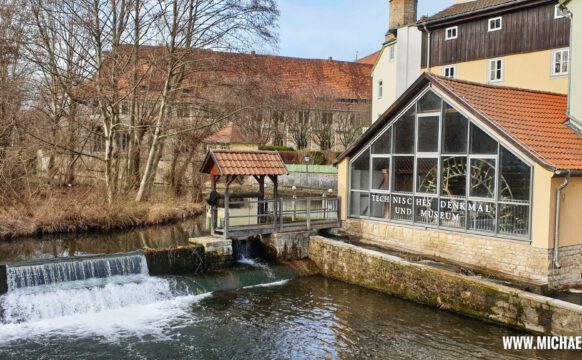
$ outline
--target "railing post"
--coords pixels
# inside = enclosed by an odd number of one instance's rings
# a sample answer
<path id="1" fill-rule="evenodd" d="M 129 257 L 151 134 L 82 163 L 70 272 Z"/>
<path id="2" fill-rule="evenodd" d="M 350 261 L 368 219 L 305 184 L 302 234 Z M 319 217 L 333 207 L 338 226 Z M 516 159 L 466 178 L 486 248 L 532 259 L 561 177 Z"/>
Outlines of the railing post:
<path id="1" fill-rule="evenodd" d="M 307 201 L 306 210 L 306 218 L 307 230 L 310 230 L 311 228 L 311 198 L 309 197 L 305 200 Z"/>
<path id="2" fill-rule="evenodd" d="M 282 233 L 284 229 L 284 225 L 283 208 L 283 199 L 281 198 L 279 198 L 279 210 L 280 226 L 280 230 Z"/>
<path id="3" fill-rule="evenodd" d="M 227 238 L 228 238 L 229 223 L 229 207 L 230 195 L 228 190 L 227 189 L 225 196 L 225 210 L 224 237 Z"/>

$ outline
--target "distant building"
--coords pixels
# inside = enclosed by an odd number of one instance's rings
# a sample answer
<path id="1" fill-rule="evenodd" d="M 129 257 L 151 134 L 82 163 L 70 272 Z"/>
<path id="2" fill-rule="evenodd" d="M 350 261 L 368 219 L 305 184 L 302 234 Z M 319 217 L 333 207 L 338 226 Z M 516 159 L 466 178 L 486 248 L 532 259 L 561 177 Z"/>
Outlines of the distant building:
<path id="1" fill-rule="evenodd" d="M 232 53 L 202 50 L 190 50 L 192 61 L 187 63 L 188 68 L 183 84 L 172 105 L 171 117 L 175 123 L 187 124 L 195 119 L 207 116 L 208 110 L 218 112 L 222 109 L 245 108 L 230 119 L 244 129 L 254 144 L 263 144 L 292 147 L 299 149 L 343 151 L 370 124 L 371 88 L 370 72 L 373 66 L 368 62 L 350 62 L 327 59 L 307 59 L 267 55 Z M 145 79 L 140 86 L 152 101 L 158 98 L 163 84 L 154 75 L 164 72 L 159 67 L 164 49 L 160 47 L 144 46 L 140 49 L 142 66 L 148 72 L 139 75 Z M 121 104 L 121 114 L 128 114 L 130 106 L 127 100 Z"/>
<path id="2" fill-rule="evenodd" d="M 508 86 L 566 94 L 568 90 L 570 27 L 570 20 L 561 9 L 558 0 L 464 0 L 456 3 L 432 16 L 419 21 L 418 27 L 422 32 L 422 70 L 450 78 L 466 80 L 487 84 Z"/>
<path id="3" fill-rule="evenodd" d="M 206 138 L 204 141 L 207 150 L 259 150 L 259 144 L 253 141 L 251 137 L 239 126 L 232 122 L 217 132 Z"/>

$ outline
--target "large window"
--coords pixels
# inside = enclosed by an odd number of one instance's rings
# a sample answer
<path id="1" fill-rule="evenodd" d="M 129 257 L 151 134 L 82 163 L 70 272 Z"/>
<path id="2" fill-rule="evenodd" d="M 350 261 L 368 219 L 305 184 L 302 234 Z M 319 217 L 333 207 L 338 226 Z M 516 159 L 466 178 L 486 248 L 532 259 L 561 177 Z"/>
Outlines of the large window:
<path id="1" fill-rule="evenodd" d="M 390 221 L 515 238 L 530 238 L 530 200 L 532 168 L 508 149 L 503 146 L 486 131 L 431 91 L 427 91 L 378 134 L 350 163 L 350 216 Z"/>

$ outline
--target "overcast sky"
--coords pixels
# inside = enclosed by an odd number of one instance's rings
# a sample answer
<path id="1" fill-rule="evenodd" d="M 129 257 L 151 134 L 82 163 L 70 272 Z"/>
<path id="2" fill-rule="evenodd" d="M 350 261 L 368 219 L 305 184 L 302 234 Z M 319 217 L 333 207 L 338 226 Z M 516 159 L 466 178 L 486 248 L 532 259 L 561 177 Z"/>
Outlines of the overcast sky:
<path id="1" fill-rule="evenodd" d="M 352 61 L 356 58 L 356 54 L 361 57 L 377 51 L 380 47 L 388 27 L 389 0 L 279 0 L 279 5 L 281 12 L 279 35 L 280 33 L 279 55 L 298 57 L 313 58 L 327 58 L 331 56 L 335 59 Z M 431 15 L 454 3 L 454 0 L 419 0 L 418 15 Z"/>

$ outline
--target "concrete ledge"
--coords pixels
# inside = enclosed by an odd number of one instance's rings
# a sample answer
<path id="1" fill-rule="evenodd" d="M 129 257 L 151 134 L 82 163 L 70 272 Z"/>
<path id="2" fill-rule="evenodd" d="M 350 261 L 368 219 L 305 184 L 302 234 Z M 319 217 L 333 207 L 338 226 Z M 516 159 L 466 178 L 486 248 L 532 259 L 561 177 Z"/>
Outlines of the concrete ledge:
<path id="1" fill-rule="evenodd" d="M 295 232 L 276 233 L 265 236 L 262 237 L 261 241 L 264 246 L 268 256 L 272 259 L 282 261 L 286 261 L 306 259 L 309 255 L 310 231 L 299 231 Z"/>
<path id="2" fill-rule="evenodd" d="M 218 256 L 228 256 L 232 257 L 233 255 L 232 240 L 218 237 L 210 236 L 205 236 L 207 237 L 190 238 L 188 242 L 194 245 L 199 245 L 203 247 L 206 253 L 211 253 Z"/>
<path id="3" fill-rule="evenodd" d="M 582 306 L 526 292 L 505 286 L 476 279 L 421 264 L 414 264 L 397 257 L 343 243 L 319 236 L 315 236 L 310 239 L 309 257 L 316 265 L 322 275 L 401 297 L 449 311 L 467 315 L 528 331 L 554 335 L 579 336 L 582 331 Z"/>

